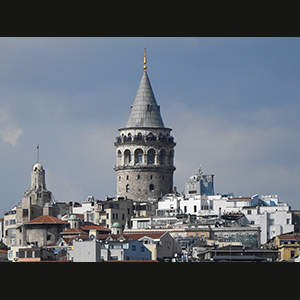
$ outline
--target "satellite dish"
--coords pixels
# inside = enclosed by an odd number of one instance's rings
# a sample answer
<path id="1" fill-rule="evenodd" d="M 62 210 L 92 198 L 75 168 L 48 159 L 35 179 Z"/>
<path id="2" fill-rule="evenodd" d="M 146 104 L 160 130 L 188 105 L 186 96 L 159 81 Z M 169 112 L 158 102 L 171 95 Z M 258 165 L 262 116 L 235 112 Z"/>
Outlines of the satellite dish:
<path id="1" fill-rule="evenodd" d="M 61 219 L 62 217 L 61 213 L 60 215 L 59 213 L 57 216 L 58 219 Z"/>
<path id="2" fill-rule="evenodd" d="M 95 236 L 93 234 L 89 236 L 89 240 L 94 240 Z"/>

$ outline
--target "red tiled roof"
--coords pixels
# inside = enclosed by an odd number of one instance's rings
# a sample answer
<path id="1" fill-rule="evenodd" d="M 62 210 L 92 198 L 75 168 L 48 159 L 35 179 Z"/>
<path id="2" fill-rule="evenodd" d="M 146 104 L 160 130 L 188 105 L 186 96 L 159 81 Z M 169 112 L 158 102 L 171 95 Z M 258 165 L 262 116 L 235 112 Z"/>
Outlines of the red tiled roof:
<path id="1" fill-rule="evenodd" d="M 84 214 L 82 214 L 74 213 L 75 216 L 77 216 L 77 218 L 84 220 Z"/>
<path id="2" fill-rule="evenodd" d="M 296 235 L 287 234 L 285 235 L 280 235 L 277 237 L 281 240 L 298 240 L 298 241 L 300 240 L 300 236 Z"/>
<path id="3" fill-rule="evenodd" d="M 43 215 L 41 216 L 36 218 L 26 223 L 27 224 L 68 224 L 68 222 L 64 221 L 52 216 L 47 215 Z"/>
<path id="4" fill-rule="evenodd" d="M 110 232 L 110 229 L 106 228 L 107 227 L 100 226 L 90 222 L 84 222 L 84 224 L 80 226 L 80 229 L 85 230 L 96 230 Z"/>
<path id="5" fill-rule="evenodd" d="M 68 234 L 85 234 L 85 232 L 77 228 L 73 228 L 66 230 L 60 233 L 61 235 Z"/>

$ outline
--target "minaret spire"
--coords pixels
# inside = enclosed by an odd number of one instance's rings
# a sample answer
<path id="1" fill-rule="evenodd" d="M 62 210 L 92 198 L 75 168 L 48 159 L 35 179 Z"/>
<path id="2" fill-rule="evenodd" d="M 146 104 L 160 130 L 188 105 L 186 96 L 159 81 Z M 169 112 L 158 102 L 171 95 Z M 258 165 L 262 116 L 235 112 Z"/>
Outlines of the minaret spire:
<path id="1" fill-rule="evenodd" d="M 143 68 L 146 72 L 147 66 L 146 67 L 147 62 L 146 51 L 146 48 L 144 48 L 144 64 Z"/>

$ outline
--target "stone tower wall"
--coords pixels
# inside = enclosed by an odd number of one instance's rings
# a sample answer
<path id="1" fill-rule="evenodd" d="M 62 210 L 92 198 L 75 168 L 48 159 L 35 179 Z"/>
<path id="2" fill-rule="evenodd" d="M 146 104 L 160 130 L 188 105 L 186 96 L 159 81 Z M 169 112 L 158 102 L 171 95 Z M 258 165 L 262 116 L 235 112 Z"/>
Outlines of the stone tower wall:
<path id="1" fill-rule="evenodd" d="M 171 129 L 165 128 L 156 129 L 150 128 L 137 128 L 133 129 L 128 129 L 124 130 L 120 129 L 120 135 L 115 143 L 116 148 L 117 164 L 114 169 L 116 171 L 117 189 L 117 195 L 120 197 L 127 197 L 130 199 L 143 201 L 150 198 L 155 199 L 168 193 L 172 192 L 173 186 L 173 173 L 175 169 L 174 164 L 174 151 L 173 149 L 176 144 L 170 134 Z"/>

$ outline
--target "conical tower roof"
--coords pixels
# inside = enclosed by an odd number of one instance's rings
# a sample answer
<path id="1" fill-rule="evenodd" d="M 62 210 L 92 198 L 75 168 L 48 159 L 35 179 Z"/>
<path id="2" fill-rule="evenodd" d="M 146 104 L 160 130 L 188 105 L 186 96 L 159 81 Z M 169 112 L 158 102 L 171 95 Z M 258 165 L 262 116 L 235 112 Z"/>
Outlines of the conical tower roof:
<path id="1" fill-rule="evenodd" d="M 160 112 L 160 108 L 157 104 L 146 70 L 144 70 L 136 96 L 133 104 L 131 107 L 130 115 L 125 128 L 138 128 L 142 127 L 159 128 L 165 128 Z"/>

